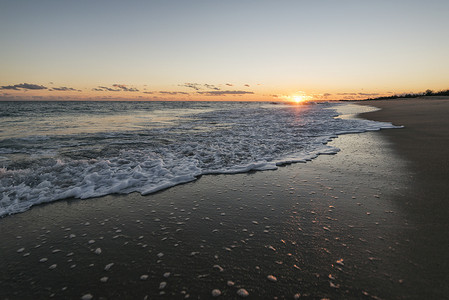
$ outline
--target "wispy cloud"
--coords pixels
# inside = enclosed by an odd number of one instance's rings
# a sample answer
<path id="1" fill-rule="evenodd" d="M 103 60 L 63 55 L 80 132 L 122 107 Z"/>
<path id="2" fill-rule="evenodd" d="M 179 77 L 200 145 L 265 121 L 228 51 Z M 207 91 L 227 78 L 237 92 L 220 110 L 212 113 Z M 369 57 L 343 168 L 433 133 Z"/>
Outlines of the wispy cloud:
<path id="1" fill-rule="evenodd" d="M 113 88 L 114 87 L 121 89 L 123 91 L 134 92 L 138 92 L 139 90 L 135 88 L 130 88 L 125 85 L 121 84 L 113 84 Z"/>
<path id="2" fill-rule="evenodd" d="M 116 89 L 104 86 L 99 86 L 98 88 L 103 90 L 101 91 L 115 91 L 113 92 L 121 91 L 121 89 Z"/>
<path id="3" fill-rule="evenodd" d="M 358 93 L 358 95 L 363 96 L 378 96 L 382 94 L 378 93 Z"/>
<path id="4" fill-rule="evenodd" d="M 199 90 L 203 88 L 202 85 L 203 84 L 193 83 L 186 83 L 182 85 L 178 85 L 180 86 L 187 87 L 187 88 L 191 88 L 198 91 Z"/>
<path id="5" fill-rule="evenodd" d="M 189 93 L 185 92 L 178 92 L 164 91 L 160 91 L 157 93 L 161 94 L 172 95 L 189 95 Z"/>
<path id="6" fill-rule="evenodd" d="M 0 89 L 9 90 L 22 90 L 20 89 L 27 90 L 41 90 L 46 89 L 48 88 L 42 85 L 32 84 L 24 83 L 20 83 L 22 84 L 11 85 L 5 86 L 1 86 Z"/>
<path id="7" fill-rule="evenodd" d="M 235 95 L 254 94 L 254 92 L 244 91 L 235 90 L 233 91 L 230 90 L 226 91 L 210 91 L 198 92 L 198 94 L 201 94 L 211 96 L 218 96 Z"/>
<path id="8" fill-rule="evenodd" d="M 186 84 L 178 85 L 184 87 L 191 88 L 197 91 L 207 89 L 216 90 L 220 90 L 220 88 L 215 86 L 216 85 L 208 84 L 190 83 L 184 83 Z"/>
<path id="9" fill-rule="evenodd" d="M 208 89 L 216 90 L 217 91 L 221 89 L 213 85 L 209 84 L 204 84 L 204 86 Z"/>
<path id="10" fill-rule="evenodd" d="M 233 86 L 233 84 L 227 83 L 224 85 L 229 86 Z"/>
<path id="11" fill-rule="evenodd" d="M 57 88 L 52 88 L 48 91 L 75 91 L 80 92 L 82 91 L 74 88 L 66 87 L 55 87 Z"/>
<path id="12" fill-rule="evenodd" d="M 250 87 L 250 85 L 248 84 L 243 85 L 246 87 Z"/>
<path id="13" fill-rule="evenodd" d="M 102 86 L 98 86 L 97 88 L 93 88 L 92 91 L 107 91 L 118 92 L 122 91 L 131 92 L 136 92 L 140 91 L 136 88 L 129 87 L 125 85 L 121 84 L 113 84 L 112 87 Z"/>
<path id="14" fill-rule="evenodd" d="M 358 94 L 356 93 L 337 93 L 337 95 L 346 96 L 355 96 Z"/>

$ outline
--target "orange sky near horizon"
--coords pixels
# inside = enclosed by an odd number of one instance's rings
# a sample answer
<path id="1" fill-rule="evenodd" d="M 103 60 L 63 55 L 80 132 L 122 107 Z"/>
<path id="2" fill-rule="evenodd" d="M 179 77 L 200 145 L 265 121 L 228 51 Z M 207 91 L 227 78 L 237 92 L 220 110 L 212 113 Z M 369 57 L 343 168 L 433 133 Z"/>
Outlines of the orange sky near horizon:
<path id="1" fill-rule="evenodd" d="M 0 53 L 0 100 L 76 100 L 207 101 L 293 101 L 299 97 L 309 100 L 355 100 L 406 93 L 418 93 L 429 89 L 437 91 L 449 89 L 449 41 L 445 38 L 449 32 L 448 1 L 440 0 L 419 1 L 411 0 L 364 2 L 353 0 L 338 2 L 329 0 L 317 1 L 203 1 L 104 1 L 87 2 L 33 1 L 24 0 L 3 3 L 0 12 L 0 38 L 3 46 Z"/>

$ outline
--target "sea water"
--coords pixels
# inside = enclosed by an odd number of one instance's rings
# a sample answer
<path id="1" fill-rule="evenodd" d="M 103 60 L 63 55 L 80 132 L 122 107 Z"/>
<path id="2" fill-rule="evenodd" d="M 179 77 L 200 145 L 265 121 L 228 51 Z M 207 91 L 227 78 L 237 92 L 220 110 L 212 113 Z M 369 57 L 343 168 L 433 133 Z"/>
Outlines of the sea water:
<path id="1" fill-rule="evenodd" d="M 354 118 L 341 117 L 338 111 L 344 104 L 328 103 L 301 105 L 294 105 L 273 103 L 225 102 L 0 102 L 0 216 L 22 212 L 37 204 L 71 197 L 83 199 L 118 193 L 138 192 L 145 195 L 182 183 L 189 182 L 205 174 L 236 173 L 258 170 L 272 170 L 283 164 L 308 161 L 321 154 L 335 154 L 340 150 L 327 144 L 331 139 L 346 133 L 357 133 L 395 127 L 391 124 Z"/>

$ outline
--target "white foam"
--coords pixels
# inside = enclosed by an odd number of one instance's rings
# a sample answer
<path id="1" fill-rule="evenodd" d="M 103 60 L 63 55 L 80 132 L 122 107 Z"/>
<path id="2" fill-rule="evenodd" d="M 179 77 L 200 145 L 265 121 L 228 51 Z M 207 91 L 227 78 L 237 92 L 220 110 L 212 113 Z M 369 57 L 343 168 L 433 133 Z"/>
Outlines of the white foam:
<path id="1" fill-rule="evenodd" d="M 144 195 L 194 180 L 199 176 L 206 174 L 227 174 L 276 169 L 280 165 L 311 160 L 321 154 L 335 154 L 340 150 L 325 144 L 340 134 L 357 133 L 396 127 L 391 124 L 358 119 L 337 118 L 336 107 L 340 109 L 345 106 L 317 105 L 301 106 L 241 104 L 213 110 L 204 110 L 194 116 L 186 116 L 175 126 L 149 129 L 145 131 L 129 132 L 113 132 L 91 136 L 73 136 L 64 138 L 64 145 L 58 149 L 57 138 L 48 137 L 52 150 L 42 149 L 41 153 L 56 153 L 65 150 L 64 155 L 51 158 L 38 158 L 30 156 L 34 163 L 30 165 L 21 165 L 17 168 L 0 167 L 0 216 L 26 211 L 33 205 L 72 197 L 84 199 L 115 193 L 139 192 Z M 81 145 L 67 152 L 67 144 L 77 144 Z M 99 155 L 96 151 L 101 145 L 103 150 Z M 85 153 L 87 158 L 80 157 L 80 153 Z M 39 136 L 34 139 L 42 141 L 43 137 Z M 27 141 L 34 140 L 30 136 Z"/>

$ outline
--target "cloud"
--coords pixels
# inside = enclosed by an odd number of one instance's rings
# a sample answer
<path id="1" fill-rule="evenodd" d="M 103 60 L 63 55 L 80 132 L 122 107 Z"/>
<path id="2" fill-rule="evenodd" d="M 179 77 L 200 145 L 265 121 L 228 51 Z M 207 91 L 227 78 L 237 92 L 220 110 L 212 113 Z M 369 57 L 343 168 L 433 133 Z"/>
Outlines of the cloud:
<path id="1" fill-rule="evenodd" d="M 189 93 L 185 92 L 178 92 L 162 91 L 157 92 L 161 94 L 174 95 L 180 95 L 178 94 L 185 95 L 189 95 Z"/>
<path id="2" fill-rule="evenodd" d="M 337 95 L 350 96 L 355 96 L 358 94 L 356 93 L 337 93 Z"/>
<path id="3" fill-rule="evenodd" d="M 29 90 L 36 90 L 47 89 L 47 87 L 40 85 L 24 83 L 20 84 L 4 86 L 1 86 L 0 89 L 13 90 L 18 90 L 22 89 Z"/>
<path id="4" fill-rule="evenodd" d="M 205 87 L 209 89 L 216 90 L 217 91 L 221 89 L 213 85 L 208 84 L 204 84 Z"/>
<path id="5" fill-rule="evenodd" d="M 358 93 L 358 95 L 363 96 L 377 96 L 381 94 L 377 93 Z"/>
<path id="6" fill-rule="evenodd" d="M 323 97 L 327 97 L 333 95 L 330 93 L 325 93 L 324 92 Z"/>
<path id="7" fill-rule="evenodd" d="M 121 89 L 115 89 L 103 86 L 99 86 L 99 88 L 104 90 L 105 91 L 121 91 Z"/>
<path id="8" fill-rule="evenodd" d="M 198 91 L 198 90 L 202 89 L 202 85 L 197 83 L 186 83 L 182 85 L 178 85 L 180 86 L 187 87 L 187 88 L 191 88 Z"/>
<path id="9" fill-rule="evenodd" d="M 213 85 L 209 84 L 190 83 L 186 83 L 178 86 L 188 87 L 186 88 L 191 88 L 197 91 L 205 89 L 205 88 L 215 90 L 219 90 L 221 89 Z"/>
<path id="10" fill-rule="evenodd" d="M 211 96 L 218 96 L 235 95 L 254 94 L 254 92 L 244 91 L 240 91 L 236 90 L 232 91 L 228 90 L 229 91 L 211 91 L 197 92 L 200 94 Z"/>
<path id="11" fill-rule="evenodd" d="M 113 84 L 112 87 L 102 86 L 98 86 L 97 88 L 93 88 L 92 91 L 107 91 L 118 92 L 122 91 L 131 92 L 136 92 L 140 91 L 136 88 L 132 88 L 125 86 L 127 85 L 119 84 Z"/>
<path id="12" fill-rule="evenodd" d="M 233 86 L 233 84 L 227 83 L 224 85 L 229 86 Z"/>
<path id="13" fill-rule="evenodd" d="M 113 88 L 114 87 L 118 88 L 124 91 L 133 92 L 138 92 L 139 90 L 135 88 L 129 88 L 125 85 L 121 84 L 113 84 Z"/>
<path id="14" fill-rule="evenodd" d="M 154 92 L 145 91 L 142 93 L 149 94 L 153 94 Z"/>
<path id="15" fill-rule="evenodd" d="M 248 84 L 244 84 L 245 87 L 250 87 L 250 85 Z"/>
<path id="16" fill-rule="evenodd" d="M 49 90 L 52 91 L 76 91 L 81 92 L 81 90 L 79 90 L 72 88 L 64 87 L 61 87 L 57 88 L 53 88 Z"/>

